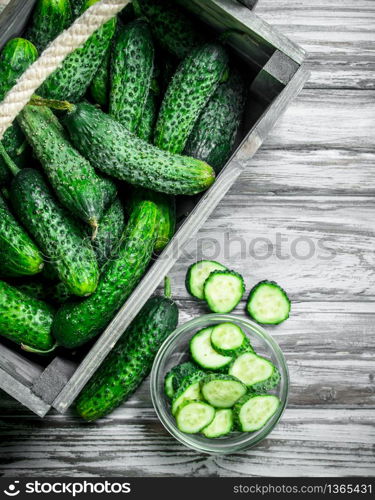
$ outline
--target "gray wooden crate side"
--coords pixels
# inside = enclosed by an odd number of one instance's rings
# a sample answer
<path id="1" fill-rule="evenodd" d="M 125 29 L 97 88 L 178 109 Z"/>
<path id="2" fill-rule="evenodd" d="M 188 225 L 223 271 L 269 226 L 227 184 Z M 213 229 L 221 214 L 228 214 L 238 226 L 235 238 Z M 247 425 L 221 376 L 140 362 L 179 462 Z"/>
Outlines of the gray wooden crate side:
<path id="1" fill-rule="evenodd" d="M 296 97 L 301 90 L 308 77 L 308 72 L 302 67 L 297 71 L 296 75 L 270 106 L 264 116 L 260 118 L 231 160 L 223 170 L 210 190 L 206 192 L 181 227 L 171 242 L 158 259 L 111 323 L 93 347 L 52 405 L 60 412 L 64 412 L 72 403 L 82 389 L 139 311 L 144 303 L 152 294 L 158 285 L 176 262 L 181 254 L 184 246 L 196 233 L 212 212 L 243 170 L 244 162 L 254 155 L 276 122 L 292 99 Z"/>
<path id="2" fill-rule="evenodd" d="M 43 367 L 36 363 L 27 359 L 15 350 L 13 350 L 0 343 L 0 368 L 6 372 L 19 382 L 30 387 L 43 371 Z"/>
<path id="3" fill-rule="evenodd" d="M 37 0 L 11 0 L 0 15 L 0 50 L 6 42 L 13 37 L 20 35 L 26 25 L 29 16 L 33 7 Z"/>
<path id="4" fill-rule="evenodd" d="M 19 381 L 13 376 L 9 374 L 0 367 L 0 388 L 6 392 L 17 400 L 22 404 L 41 417 L 45 416 L 49 410 L 51 406 L 43 401 L 42 399 L 33 394 L 29 387 L 23 383 Z"/>

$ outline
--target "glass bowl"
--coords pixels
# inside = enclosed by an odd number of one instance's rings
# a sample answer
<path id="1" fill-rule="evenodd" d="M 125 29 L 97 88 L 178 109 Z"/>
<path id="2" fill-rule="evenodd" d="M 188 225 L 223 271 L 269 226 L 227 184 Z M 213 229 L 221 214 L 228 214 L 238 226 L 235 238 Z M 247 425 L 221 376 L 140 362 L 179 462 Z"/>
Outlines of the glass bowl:
<path id="1" fill-rule="evenodd" d="M 184 445 L 200 452 L 211 454 L 226 454 L 235 453 L 254 446 L 262 440 L 271 432 L 278 422 L 287 404 L 289 384 L 289 378 L 287 364 L 281 349 L 275 341 L 263 328 L 251 321 L 232 315 L 208 314 L 187 322 L 176 329 L 164 342 L 155 358 L 151 374 L 151 397 L 156 412 L 161 422 L 168 432 Z M 250 340 L 253 347 L 258 354 L 271 360 L 280 371 L 281 379 L 279 386 L 271 392 L 279 397 L 281 404 L 278 411 L 267 423 L 264 427 L 255 432 L 249 433 L 235 432 L 221 438 L 209 439 L 200 434 L 185 434 L 178 429 L 170 408 L 170 403 L 164 391 L 164 378 L 171 368 L 189 359 L 189 341 L 195 333 L 204 328 L 220 323 L 230 321 L 241 327 Z"/>

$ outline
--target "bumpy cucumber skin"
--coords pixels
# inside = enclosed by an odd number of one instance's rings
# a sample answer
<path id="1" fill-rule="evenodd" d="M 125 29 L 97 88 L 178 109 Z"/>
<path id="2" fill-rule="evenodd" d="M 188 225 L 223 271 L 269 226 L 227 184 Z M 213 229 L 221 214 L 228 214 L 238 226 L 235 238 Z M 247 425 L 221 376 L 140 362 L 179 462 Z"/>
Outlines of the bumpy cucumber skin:
<path id="1" fill-rule="evenodd" d="M 116 26 L 116 17 L 106 23 L 101 27 L 86 41 L 84 45 L 71 53 L 63 62 L 58 69 L 51 74 L 38 90 L 37 94 L 50 99 L 66 100 L 70 102 L 77 102 L 83 97 L 91 82 L 98 68 L 101 63 L 114 35 Z M 98 0 L 87 0 L 84 5 L 85 10 Z"/>
<path id="2" fill-rule="evenodd" d="M 274 366 L 274 372 L 272 376 L 268 379 L 265 381 L 254 384 L 249 388 L 252 392 L 260 393 L 265 392 L 267 392 L 273 389 L 279 385 L 281 378 L 281 376 L 279 371 L 276 366 L 275 368 Z"/>
<path id="3" fill-rule="evenodd" d="M 166 375 L 165 380 L 172 376 L 171 388 L 171 392 L 167 396 L 171 399 L 175 393 L 179 388 L 183 380 L 188 376 L 190 376 L 200 371 L 198 367 L 194 363 L 190 362 L 186 362 L 172 368 Z"/>
<path id="4" fill-rule="evenodd" d="M 53 264 L 60 278 L 68 287 L 72 294 L 86 296 L 94 292 L 98 283 L 99 271 L 95 255 L 88 238 L 83 237 L 80 225 L 63 209 L 57 204 L 52 195 L 40 172 L 32 169 L 23 169 L 17 175 L 11 184 L 11 200 L 15 211 L 18 217 L 27 228 L 48 260 Z"/>
<path id="5" fill-rule="evenodd" d="M 200 34 L 190 16 L 173 1 L 165 0 L 138 0 L 135 3 L 150 22 L 153 33 L 161 46 L 174 54 L 179 58 L 183 58 L 195 47 L 203 42 L 204 38 Z"/>
<path id="6" fill-rule="evenodd" d="M 240 302 L 246 289 L 243 277 L 238 273 L 234 271 L 226 270 L 228 271 L 213 271 L 209 276 L 206 281 L 204 287 L 204 291 L 206 288 L 206 286 L 209 281 L 217 276 L 222 275 L 230 275 L 235 276 L 241 281 L 242 287 L 242 292 L 241 296 L 237 302 L 230 310 L 222 311 L 217 310 L 215 306 L 206 295 L 206 292 L 205 295 L 205 299 L 209 308 L 212 312 L 221 313 L 221 314 L 228 313 L 235 309 Z"/>
<path id="7" fill-rule="evenodd" d="M 239 417 L 240 411 L 243 405 L 249 401 L 251 399 L 261 395 L 264 396 L 274 397 L 274 396 L 266 394 L 250 393 L 248 393 L 240 399 L 234 406 L 233 409 L 234 425 L 236 429 L 242 432 L 248 432 L 243 429 L 243 427 Z M 263 425 L 266 425 L 267 421 L 266 423 Z"/>
<path id="8" fill-rule="evenodd" d="M 143 20 L 137 20 L 125 26 L 118 36 L 114 45 L 111 61 L 111 83 L 109 105 L 109 113 L 112 116 L 131 132 L 135 133 L 142 117 L 145 107 L 150 88 L 153 73 L 154 61 L 154 48 L 150 31 L 147 23 Z"/>
<path id="9" fill-rule="evenodd" d="M 90 163 L 75 150 L 67 139 L 64 130 L 51 110 L 45 107 L 31 106 L 26 106 L 21 112 L 18 118 L 19 123 L 51 183 L 61 203 L 73 214 L 93 226 L 97 225 L 103 214 L 106 206 L 107 197 L 102 180 L 98 176 Z"/>
<path id="10" fill-rule="evenodd" d="M 249 295 L 246 307 L 246 310 L 251 318 L 258 322 L 262 324 L 271 324 L 276 325 L 281 323 L 285 321 L 289 318 L 290 313 L 290 309 L 291 303 L 289 298 L 285 290 L 277 283 L 273 281 L 263 280 L 253 287 Z M 289 304 L 289 311 L 288 315 L 279 321 L 275 322 L 267 323 L 261 323 L 251 312 L 250 307 L 251 301 L 254 295 L 259 287 L 263 286 L 264 285 L 270 285 L 275 287 L 284 295 L 286 299 Z"/>
<path id="11" fill-rule="evenodd" d="M 177 401 L 183 394 L 188 388 L 190 386 L 197 383 L 201 384 L 202 380 L 206 377 L 206 373 L 198 369 L 195 373 L 192 373 L 183 378 L 181 382 L 172 399 L 172 404 L 171 402 L 172 409 L 172 413 L 175 415 L 178 410 L 180 405 L 176 406 Z"/>
<path id="12" fill-rule="evenodd" d="M 160 214 L 159 223 L 158 236 L 154 247 L 155 252 L 160 252 L 164 249 L 175 234 L 176 222 L 176 207 L 175 198 L 161 193 L 157 193 L 143 188 L 134 188 L 132 194 L 132 200 L 131 202 L 132 206 L 142 200 L 149 200 L 153 202 L 158 206 Z"/>
<path id="13" fill-rule="evenodd" d="M 72 10 L 73 19 L 75 19 L 80 16 L 81 12 L 82 12 L 83 6 L 86 2 L 86 0 L 70 0 L 70 2 Z"/>
<path id="14" fill-rule="evenodd" d="M 46 304 L 29 296 L 4 282 L 0 281 L 0 335 L 1 335 L 17 343 L 26 345 L 35 349 L 44 350 L 48 350 L 52 348 L 54 343 L 51 332 L 53 317 L 52 309 Z"/>
<path id="15" fill-rule="evenodd" d="M 65 117 L 64 122 L 74 146 L 89 160 L 92 165 L 107 174 L 133 184 L 169 194 L 183 194 L 192 195 L 208 189 L 214 181 L 215 177 L 213 169 L 205 163 L 188 157 L 170 154 L 155 147 L 138 138 L 110 116 L 88 103 L 78 103 L 72 112 Z"/>
<path id="16" fill-rule="evenodd" d="M 18 38 L 12 38 L 4 47 L 0 56 L 0 101 L 2 101 L 7 93 L 14 85 L 23 72 L 37 59 L 38 55 L 37 51 L 34 45 L 26 39 Z M 8 154 L 18 167 L 23 168 L 29 159 L 29 152 L 25 146 L 26 142 L 25 138 L 18 124 L 15 121 L 6 131 L 3 137 L 2 142 Z M 0 156 L 0 183 L 8 181 L 11 177 L 8 168 Z"/>
<path id="17" fill-rule="evenodd" d="M 149 92 L 143 112 L 139 123 L 137 129 L 136 133 L 139 138 L 147 142 L 151 143 L 153 139 L 154 129 L 157 117 L 157 108 L 158 108 L 156 95 L 152 92 Z"/>
<path id="18" fill-rule="evenodd" d="M 101 220 L 95 240 L 93 240 L 92 245 L 96 254 L 97 260 L 100 268 L 110 259 L 113 252 L 120 240 L 125 228 L 125 215 L 123 206 L 120 200 L 117 198 L 107 210 Z"/>
<path id="19" fill-rule="evenodd" d="M 0 263 L 0 275 L 10 277 L 35 275 L 41 271 L 43 267 L 43 259 L 40 251 L 22 227 L 18 223 L 9 210 L 2 196 L 0 194 L 0 252 L 1 256 Z"/>
<path id="20" fill-rule="evenodd" d="M 50 297 L 48 293 L 48 288 L 46 284 L 42 280 L 38 280 L 26 281 L 22 283 L 16 284 L 18 283 L 9 283 L 13 285 L 20 291 L 30 297 L 42 301 L 49 301 Z"/>
<path id="21" fill-rule="evenodd" d="M 235 142 L 242 120 L 246 98 L 246 89 L 244 80 L 239 72 L 233 71 L 228 81 L 220 85 L 207 104 L 197 121 L 190 135 L 184 151 L 185 154 L 202 160 L 208 163 L 218 172 L 222 169 L 232 153 Z"/>
<path id="22" fill-rule="evenodd" d="M 30 27 L 27 31 L 26 36 L 36 47 L 40 53 L 46 48 L 48 44 L 56 38 L 61 32 L 69 27 L 72 21 L 72 13 L 69 0 L 38 0 L 38 1 L 34 9 Z"/>
<path id="23" fill-rule="evenodd" d="M 178 309 L 176 305 L 171 299 L 163 297 L 154 297 L 149 300 L 112 351 L 78 397 L 76 408 L 79 415 L 89 421 L 95 420 L 108 414 L 131 395 L 150 372 L 154 358 L 163 341 L 174 331 L 178 323 Z"/>
<path id="24" fill-rule="evenodd" d="M 110 61 L 111 57 L 111 52 L 108 48 L 103 59 L 90 85 L 90 93 L 92 98 L 94 102 L 100 105 L 103 109 L 107 109 L 108 104 L 109 88 Z"/>
<path id="25" fill-rule="evenodd" d="M 228 56 L 225 50 L 220 44 L 210 43 L 197 48 L 180 64 L 167 90 L 162 103 L 155 129 L 154 144 L 161 149 L 175 153 L 182 153 L 186 145 L 187 141 L 200 114 L 220 83 L 226 81 L 228 77 Z"/>
<path id="26" fill-rule="evenodd" d="M 69 348 L 74 348 L 87 342 L 92 338 L 98 335 L 110 322 L 141 279 L 151 259 L 157 234 L 159 211 L 154 203 L 146 201 L 140 203 L 132 213 L 126 230 L 122 239 L 116 250 L 116 258 L 108 261 L 103 268 L 98 287 L 95 293 L 84 302 L 68 302 L 58 312 L 55 318 L 53 329 L 54 334 L 60 345 Z"/>

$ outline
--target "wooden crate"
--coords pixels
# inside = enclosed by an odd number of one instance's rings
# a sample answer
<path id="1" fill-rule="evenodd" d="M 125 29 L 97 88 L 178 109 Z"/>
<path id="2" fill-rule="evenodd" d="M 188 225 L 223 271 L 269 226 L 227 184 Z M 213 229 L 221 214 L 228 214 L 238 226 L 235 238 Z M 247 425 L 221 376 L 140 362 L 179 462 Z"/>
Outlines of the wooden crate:
<path id="1" fill-rule="evenodd" d="M 52 407 L 62 413 L 67 410 L 85 384 L 95 371 L 143 305 L 179 258 L 185 243 L 195 235 L 242 172 L 245 162 L 255 154 L 282 113 L 301 90 L 308 77 L 308 73 L 303 66 L 305 54 L 299 46 L 280 34 L 251 11 L 257 0 L 180 0 L 181 4 L 188 9 L 202 22 L 208 24 L 211 29 L 219 33 L 229 29 L 234 30 L 228 39 L 230 47 L 242 61 L 243 67 L 247 67 L 250 96 L 243 133 L 239 139 L 237 149 L 208 192 L 180 204 L 179 211 L 183 219 L 174 238 L 165 250 L 152 265 L 143 279 L 108 327 L 93 345 L 72 356 L 60 353 L 51 360 L 42 360 L 35 356 L 26 355 L 6 341 L 0 341 L 0 387 L 38 415 L 43 417 Z M 11 0 L 0 16 L 0 47 L 12 36 L 21 35 L 35 0 Z"/>

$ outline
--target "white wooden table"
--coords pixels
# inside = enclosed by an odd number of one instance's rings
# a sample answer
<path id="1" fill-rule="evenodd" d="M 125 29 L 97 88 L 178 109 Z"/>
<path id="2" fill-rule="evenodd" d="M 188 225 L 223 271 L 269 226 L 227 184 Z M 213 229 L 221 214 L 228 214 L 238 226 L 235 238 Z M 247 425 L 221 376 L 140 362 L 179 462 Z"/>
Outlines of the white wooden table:
<path id="1" fill-rule="evenodd" d="M 271 330 L 287 356 L 291 375 L 291 390 L 289 406 L 280 424 L 267 440 L 248 452 L 221 458 L 200 455 L 183 447 L 164 431 L 152 410 L 146 383 L 127 404 L 99 423 L 87 426 L 72 414 L 64 416 L 52 415 L 41 421 L 4 394 L 0 394 L 0 473 L 7 476 L 40 475 L 226 476 L 293 475 L 313 476 L 375 475 L 375 413 L 375 200 L 375 39 L 375 0 L 260 0 L 256 12 L 307 49 L 312 76 L 305 90 L 280 121 L 262 149 L 249 164 L 247 170 L 199 233 L 197 246 L 193 242 L 171 275 L 183 322 L 205 311 L 188 297 L 183 285 L 186 268 L 198 255 L 211 256 L 219 242 L 220 254 L 215 258 L 243 273 L 249 288 L 261 279 L 275 279 L 287 289 L 293 300 L 293 314 L 288 322 Z M 231 243 L 225 246 L 226 237 Z"/>

